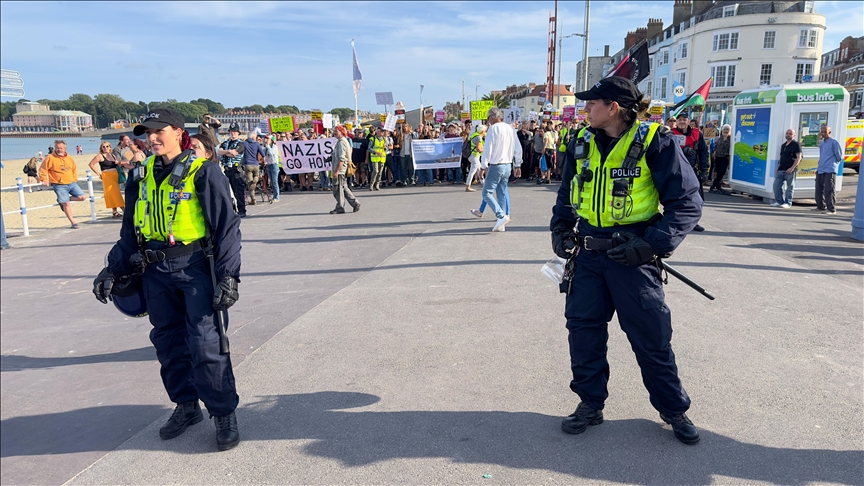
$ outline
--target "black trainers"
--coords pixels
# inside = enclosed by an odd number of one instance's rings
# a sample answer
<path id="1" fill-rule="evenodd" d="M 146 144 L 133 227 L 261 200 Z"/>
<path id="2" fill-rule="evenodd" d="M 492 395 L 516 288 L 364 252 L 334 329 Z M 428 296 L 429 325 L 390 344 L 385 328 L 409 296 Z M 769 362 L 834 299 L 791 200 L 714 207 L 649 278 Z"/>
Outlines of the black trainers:
<path id="1" fill-rule="evenodd" d="M 353 209 L 353 212 L 358 212 L 360 210 L 361 204 L 360 205 L 359 201 Z"/>
<path id="2" fill-rule="evenodd" d="M 187 427 L 198 423 L 203 420 L 203 415 L 198 400 L 194 400 L 176 405 L 175 409 L 171 416 L 164 426 L 160 428 L 159 434 L 161 439 L 165 440 L 172 439 L 184 433 Z"/>
<path id="3" fill-rule="evenodd" d="M 705 228 L 698 224 L 693 228 L 693 231 L 698 232 L 704 232 L 705 230 Z"/>
<path id="4" fill-rule="evenodd" d="M 661 413 L 660 416 L 663 421 L 672 426 L 676 438 L 683 443 L 690 445 L 697 444 L 700 440 L 698 431 L 688 417 L 684 414 L 673 416 L 667 416 Z"/>
<path id="5" fill-rule="evenodd" d="M 585 431 L 589 425 L 598 425 L 603 423 L 603 415 L 601 410 L 596 410 L 582 402 L 580 402 L 575 412 L 567 417 L 562 422 L 561 427 L 564 432 L 571 434 L 579 434 Z"/>
<path id="6" fill-rule="evenodd" d="M 218 449 L 222 451 L 228 450 L 236 446 L 240 440 L 235 412 L 233 412 L 228 415 L 220 417 L 214 417 L 213 416 L 217 432 L 216 440 Z"/>

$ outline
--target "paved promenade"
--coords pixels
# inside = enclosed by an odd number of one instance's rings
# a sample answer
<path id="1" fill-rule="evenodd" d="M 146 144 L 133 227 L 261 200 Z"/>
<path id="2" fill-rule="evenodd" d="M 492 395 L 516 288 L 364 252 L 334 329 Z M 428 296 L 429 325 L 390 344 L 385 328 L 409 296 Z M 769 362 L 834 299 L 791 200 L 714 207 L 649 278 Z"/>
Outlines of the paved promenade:
<path id="1" fill-rule="evenodd" d="M 708 231 L 690 235 L 669 262 L 718 296 L 711 302 L 673 278 L 665 288 L 675 330 L 673 342 L 684 385 L 694 402 L 689 415 L 702 433 L 700 445 L 681 445 L 651 407 L 630 347 L 615 321 L 610 326 L 609 352 L 611 379 L 604 423 L 574 437 L 560 432 L 560 421 L 579 401 L 568 387 L 570 377 L 562 294 L 538 270 L 552 256 L 548 223 L 555 187 L 518 184 L 512 188 L 512 220 L 505 233 L 491 233 L 493 215 L 477 220 L 467 211 L 480 205 L 480 196 L 453 185 L 357 192 L 363 207 L 359 214 L 329 215 L 335 201 L 329 193 L 288 193 L 277 204 L 252 206 L 242 224 L 244 241 L 239 302 L 230 310 L 232 352 L 241 404 L 237 412 L 242 442 L 234 451 L 216 453 L 214 425 L 206 420 L 172 441 L 159 440 L 158 429 L 173 409 L 161 385 L 147 319 L 127 319 L 93 299 L 91 284 L 120 228 L 116 220 L 83 225 L 81 230 L 53 230 L 10 240 L 16 249 L 1 252 L 2 330 L 1 484 L 536 484 L 708 484 L 862 484 L 864 480 L 864 388 L 862 384 L 864 245 L 849 238 L 857 176 L 846 176 L 837 216 L 817 215 L 804 205 L 783 211 L 746 198 L 709 195 L 702 223 Z"/>

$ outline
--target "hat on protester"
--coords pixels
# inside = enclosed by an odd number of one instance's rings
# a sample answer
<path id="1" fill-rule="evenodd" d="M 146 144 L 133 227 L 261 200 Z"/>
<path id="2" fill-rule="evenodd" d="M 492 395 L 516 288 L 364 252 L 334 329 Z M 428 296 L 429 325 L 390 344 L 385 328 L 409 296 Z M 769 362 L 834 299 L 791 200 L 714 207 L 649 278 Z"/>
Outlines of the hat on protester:
<path id="1" fill-rule="evenodd" d="M 180 128 L 184 128 L 185 120 L 183 116 L 175 110 L 162 108 L 158 108 L 151 111 L 147 114 L 145 120 L 134 128 L 133 132 L 135 136 L 140 136 L 144 134 L 148 128 L 153 129 L 160 129 L 172 126 Z"/>
<path id="2" fill-rule="evenodd" d="M 574 94 L 577 99 L 586 101 L 589 100 L 606 99 L 618 102 L 623 108 L 632 108 L 636 106 L 640 98 L 640 92 L 634 83 L 629 79 L 617 76 L 612 76 L 602 79 L 598 82 L 589 90 Z"/>

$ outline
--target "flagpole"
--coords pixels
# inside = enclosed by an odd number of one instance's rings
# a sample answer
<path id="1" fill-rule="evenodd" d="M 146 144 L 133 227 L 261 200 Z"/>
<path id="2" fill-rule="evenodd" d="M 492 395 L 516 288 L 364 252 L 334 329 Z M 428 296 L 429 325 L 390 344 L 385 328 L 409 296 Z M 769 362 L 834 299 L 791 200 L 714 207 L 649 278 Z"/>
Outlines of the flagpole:
<path id="1" fill-rule="evenodd" d="M 589 54 L 589 36 L 590 14 L 590 0 L 586 0 L 585 7 L 584 32 L 583 59 L 584 61 L 581 91 L 586 91 L 588 88 L 588 75 L 589 71 L 588 66 L 589 62 L 588 58 Z"/>

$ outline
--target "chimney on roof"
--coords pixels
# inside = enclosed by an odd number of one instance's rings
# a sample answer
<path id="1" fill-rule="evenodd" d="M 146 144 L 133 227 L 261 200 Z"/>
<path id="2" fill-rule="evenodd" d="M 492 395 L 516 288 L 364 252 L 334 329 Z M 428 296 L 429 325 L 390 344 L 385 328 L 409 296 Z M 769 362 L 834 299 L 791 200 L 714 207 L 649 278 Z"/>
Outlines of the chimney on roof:
<path id="1" fill-rule="evenodd" d="M 536 87 L 536 83 L 530 82 L 529 85 L 529 90 L 532 90 Z"/>
<path id="2" fill-rule="evenodd" d="M 662 19 L 656 19 L 652 18 L 648 20 L 647 29 L 647 38 L 652 39 L 663 31 L 663 23 Z"/>
<path id="3" fill-rule="evenodd" d="M 610 46 L 609 45 L 605 45 L 604 48 L 604 57 L 609 57 Z"/>
<path id="4" fill-rule="evenodd" d="M 676 0 L 673 9 L 673 19 L 672 26 L 677 25 L 695 15 L 695 9 L 692 0 Z"/>

